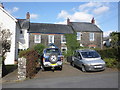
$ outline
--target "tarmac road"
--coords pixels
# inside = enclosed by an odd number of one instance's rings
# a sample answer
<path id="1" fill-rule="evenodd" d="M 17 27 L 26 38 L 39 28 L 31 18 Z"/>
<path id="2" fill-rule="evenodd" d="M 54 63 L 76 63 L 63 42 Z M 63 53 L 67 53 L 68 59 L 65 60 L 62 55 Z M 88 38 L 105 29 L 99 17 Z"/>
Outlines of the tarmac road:
<path id="1" fill-rule="evenodd" d="M 108 68 L 104 71 L 100 72 L 89 72 L 85 73 L 81 72 L 82 71 L 78 68 L 75 68 L 71 66 L 68 64 L 64 64 L 63 69 L 62 71 L 56 70 L 55 72 L 49 71 L 44 71 L 46 72 L 39 71 L 37 75 L 36 75 L 34 79 L 28 80 L 22 82 L 14 83 L 5 83 L 1 86 L 4 88 L 118 88 L 118 74 L 117 70 L 113 70 Z"/>

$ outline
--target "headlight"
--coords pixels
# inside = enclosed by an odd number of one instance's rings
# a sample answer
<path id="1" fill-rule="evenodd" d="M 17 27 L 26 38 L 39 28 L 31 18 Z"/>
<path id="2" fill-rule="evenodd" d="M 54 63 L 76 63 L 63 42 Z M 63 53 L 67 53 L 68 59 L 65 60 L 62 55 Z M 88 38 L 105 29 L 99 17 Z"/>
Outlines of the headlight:
<path id="1" fill-rule="evenodd" d="M 91 64 L 89 63 L 83 65 L 87 66 L 91 66 Z"/>

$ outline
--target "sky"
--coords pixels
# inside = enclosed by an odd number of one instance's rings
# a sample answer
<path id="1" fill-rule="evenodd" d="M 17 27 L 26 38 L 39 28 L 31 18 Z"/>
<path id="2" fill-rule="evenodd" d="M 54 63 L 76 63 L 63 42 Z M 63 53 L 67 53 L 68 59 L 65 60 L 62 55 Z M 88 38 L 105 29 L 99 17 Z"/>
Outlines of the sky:
<path id="1" fill-rule="evenodd" d="M 71 22 L 91 22 L 91 20 L 94 16 L 95 20 L 95 24 L 104 32 L 104 36 L 108 36 L 112 31 L 117 31 L 118 29 L 118 2 L 3 2 L 5 8 L 10 14 L 16 18 L 21 19 L 25 19 L 26 17 L 26 13 L 29 12 L 31 17 L 30 20 L 31 22 L 40 23 L 44 23 L 61 24 L 66 24 L 66 19 L 69 18 Z"/>

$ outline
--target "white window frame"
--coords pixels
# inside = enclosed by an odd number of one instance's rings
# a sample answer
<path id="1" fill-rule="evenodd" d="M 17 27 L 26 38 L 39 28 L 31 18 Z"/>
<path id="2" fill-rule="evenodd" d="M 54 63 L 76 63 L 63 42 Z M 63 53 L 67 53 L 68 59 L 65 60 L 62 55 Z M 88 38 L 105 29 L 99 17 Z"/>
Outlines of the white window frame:
<path id="1" fill-rule="evenodd" d="M 66 43 L 66 40 L 65 35 L 61 35 L 61 43 Z M 64 40 L 65 38 L 65 42 Z"/>
<path id="2" fill-rule="evenodd" d="M 41 43 L 41 35 L 34 35 L 34 43 Z"/>
<path id="3" fill-rule="evenodd" d="M 49 35 L 48 38 L 48 43 L 54 43 L 54 35 Z M 51 38 L 52 36 L 52 40 L 50 40 Z"/>
<path id="4" fill-rule="evenodd" d="M 81 40 L 81 32 L 77 32 L 77 40 Z"/>
<path id="5" fill-rule="evenodd" d="M 90 41 L 94 41 L 94 33 L 89 33 L 89 39 Z"/>

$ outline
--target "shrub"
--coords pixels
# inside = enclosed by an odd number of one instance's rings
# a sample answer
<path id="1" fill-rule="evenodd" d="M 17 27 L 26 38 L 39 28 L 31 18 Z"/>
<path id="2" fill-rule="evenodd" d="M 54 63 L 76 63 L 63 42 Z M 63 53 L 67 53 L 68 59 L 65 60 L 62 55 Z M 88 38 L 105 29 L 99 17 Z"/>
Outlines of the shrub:
<path id="1" fill-rule="evenodd" d="M 77 40 L 76 32 L 72 33 L 74 34 L 65 34 L 66 38 L 66 43 L 68 50 L 67 49 L 67 54 L 65 54 L 67 58 L 67 56 L 72 56 L 74 51 L 80 47 L 80 45 L 78 41 Z"/>
<path id="2" fill-rule="evenodd" d="M 106 66 L 110 68 L 117 68 L 118 66 L 118 61 L 116 59 L 112 58 L 105 58 L 104 61 L 106 62 Z"/>
<path id="3" fill-rule="evenodd" d="M 42 44 L 38 44 L 34 46 L 35 51 L 36 51 L 40 54 L 44 53 L 43 52 L 43 49 L 46 47 Z"/>
<path id="4" fill-rule="evenodd" d="M 32 78 L 36 73 L 37 71 L 36 72 L 37 61 L 39 58 L 39 56 L 37 52 L 33 49 L 26 49 L 28 50 L 24 50 L 19 53 L 19 57 L 23 57 L 26 58 L 26 77 Z"/>
<path id="5" fill-rule="evenodd" d="M 96 49 L 96 51 L 100 54 L 102 58 L 113 58 L 117 59 L 118 57 L 118 48 L 107 48 L 105 49 Z"/>

